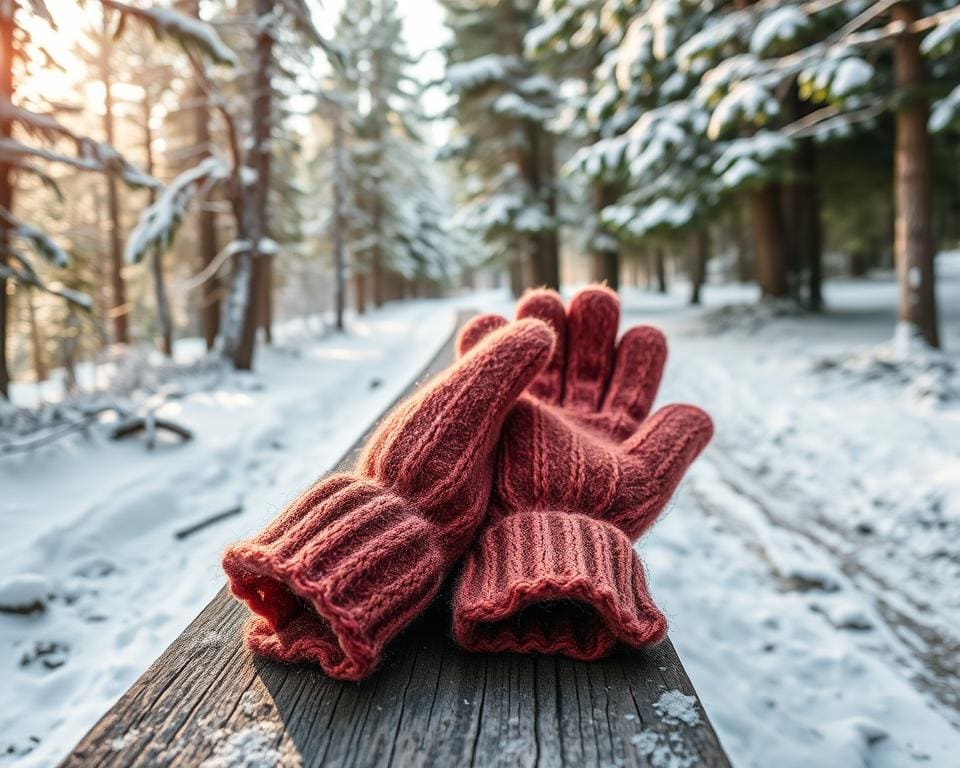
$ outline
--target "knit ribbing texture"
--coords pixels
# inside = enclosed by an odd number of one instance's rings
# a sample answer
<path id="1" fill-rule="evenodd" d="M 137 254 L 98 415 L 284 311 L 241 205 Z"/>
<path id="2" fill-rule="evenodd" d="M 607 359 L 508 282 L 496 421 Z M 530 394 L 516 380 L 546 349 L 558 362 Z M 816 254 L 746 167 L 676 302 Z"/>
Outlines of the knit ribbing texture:
<path id="1" fill-rule="evenodd" d="M 549 363 L 511 409 L 503 425 L 490 508 L 486 522 L 466 558 L 455 592 L 453 628 L 456 641 L 467 650 L 558 653 L 580 659 L 596 659 L 608 654 L 618 641 L 637 648 L 659 642 L 666 634 L 666 619 L 650 597 L 643 567 L 632 545 L 664 508 L 686 470 L 712 437 L 712 421 L 701 409 L 688 405 L 669 405 L 649 416 L 668 352 L 661 332 L 649 326 L 632 327 L 617 343 L 619 304 L 616 294 L 604 287 L 590 287 L 575 295 L 567 310 L 555 291 L 531 291 L 519 303 L 517 318 L 539 318 L 553 329 L 558 339 Z M 474 319 L 461 332 L 457 347 L 465 353 L 506 325 L 504 318 L 488 314 Z"/>
<path id="2" fill-rule="evenodd" d="M 376 668 L 386 644 L 421 613 L 437 593 L 446 575 L 469 545 L 488 508 L 497 439 L 505 414 L 551 357 L 555 335 L 543 321 L 528 318 L 492 331 L 466 355 L 388 415 L 367 443 L 354 473 L 330 475 L 306 491 L 256 537 L 227 548 L 222 561 L 233 594 L 248 605 L 253 614 L 245 630 L 246 643 L 257 654 L 288 662 L 315 662 L 336 679 L 361 680 Z"/>

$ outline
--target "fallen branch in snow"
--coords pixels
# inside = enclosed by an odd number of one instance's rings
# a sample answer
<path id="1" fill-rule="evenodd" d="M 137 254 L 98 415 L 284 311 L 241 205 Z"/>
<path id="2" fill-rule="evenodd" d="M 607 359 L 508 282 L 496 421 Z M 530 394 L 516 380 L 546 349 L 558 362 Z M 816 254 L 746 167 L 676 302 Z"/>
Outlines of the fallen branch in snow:
<path id="1" fill-rule="evenodd" d="M 176 539 L 181 540 L 212 525 L 225 519 L 240 514 L 243 510 L 243 506 L 239 503 L 238 505 L 217 513 L 201 520 L 185 528 L 176 531 L 174 535 Z"/>
<path id="2" fill-rule="evenodd" d="M 60 429 L 54 429 L 41 436 L 31 439 L 18 442 L 13 441 L 5 443 L 0 443 L 0 455 L 7 455 L 22 452 L 27 452 L 51 443 L 76 432 L 84 430 L 96 422 L 101 414 L 111 411 L 115 412 L 122 416 L 123 412 L 117 405 L 107 405 L 85 413 L 82 417 L 74 421 L 59 425 Z"/>
<path id="3" fill-rule="evenodd" d="M 152 450 L 156 445 L 158 430 L 166 430 L 179 436 L 185 441 L 191 440 L 193 436 L 192 432 L 187 428 L 169 420 L 156 417 L 155 413 L 151 410 L 142 416 L 138 416 L 127 420 L 116 426 L 111 435 L 111 439 L 118 440 L 141 431 L 145 431 L 148 450 Z"/>

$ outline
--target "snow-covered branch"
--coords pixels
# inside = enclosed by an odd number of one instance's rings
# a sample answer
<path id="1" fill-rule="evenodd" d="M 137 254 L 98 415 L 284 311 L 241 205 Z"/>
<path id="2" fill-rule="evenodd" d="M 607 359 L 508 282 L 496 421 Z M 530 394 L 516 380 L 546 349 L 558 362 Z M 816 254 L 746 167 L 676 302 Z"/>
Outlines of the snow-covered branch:
<path id="1" fill-rule="evenodd" d="M 137 224 L 127 240 L 124 256 L 127 263 L 138 263 L 152 247 L 164 250 L 169 247 L 192 199 L 204 185 L 216 183 L 226 178 L 229 173 L 220 160 L 209 156 L 196 166 L 185 171 L 175 178 L 161 193 L 155 202 L 143 211 Z"/>
<path id="2" fill-rule="evenodd" d="M 158 38 L 171 38 L 187 51 L 198 52 L 218 63 L 230 65 L 236 65 L 238 61 L 235 54 L 221 39 L 212 26 L 202 21 L 169 8 L 134 6 L 118 0 L 99 0 L 106 7 L 120 12 L 124 20 L 128 17 L 134 17 L 147 25 Z"/>

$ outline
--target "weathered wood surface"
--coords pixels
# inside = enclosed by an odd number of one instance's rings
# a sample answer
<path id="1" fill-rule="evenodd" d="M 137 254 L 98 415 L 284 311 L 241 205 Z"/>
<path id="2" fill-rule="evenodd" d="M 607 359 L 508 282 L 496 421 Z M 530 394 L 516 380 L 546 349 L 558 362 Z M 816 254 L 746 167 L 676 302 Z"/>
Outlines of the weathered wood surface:
<path id="1" fill-rule="evenodd" d="M 248 612 L 223 589 L 191 624 L 72 751 L 64 766 L 189 766 L 265 768 L 269 766 L 726 766 L 730 765 L 698 699 L 688 723 L 668 715 L 664 705 L 675 690 L 696 698 L 696 693 L 670 641 L 640 652 L 623 650 L 605 661 L 588 663 L 541 656 L 466 654 L 449 639 L 449 619 L 443 601 L 396 641 L 378 673 L 360 684 L 330 680 L 316 667 L 283 665 L 252 657 L 241 643 L 241 626 Z M 426 376 L 445 366 L 452 357 L 452 338 L 425 371 Z M 342 459 L 337 469 L 351 468 L 366 435 Z"/>

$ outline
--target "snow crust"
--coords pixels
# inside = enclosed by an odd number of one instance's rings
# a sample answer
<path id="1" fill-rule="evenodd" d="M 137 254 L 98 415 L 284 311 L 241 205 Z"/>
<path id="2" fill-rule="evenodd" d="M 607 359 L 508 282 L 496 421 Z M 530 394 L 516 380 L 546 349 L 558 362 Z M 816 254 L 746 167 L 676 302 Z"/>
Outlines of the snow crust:
<path id="1" fill-rule="evenodd" d="M 218 561 L 225 544 L 256 532 L 298 493 L 322 475 L 425 365 L 453 327 L 455 301 L 418 301 L 388 306 L 363 318 L 349 318 L 349 333 L 318 337 L 316 319 L 306 328 L 301 320 L 277 326 L 274 346 L 259 349 L 255 375 L 198 367 L 204 372 L 165 384 L 178 390 L 156 413 L 189 426 L 196 436 L 190 443 L 162 443 L 151 453 L 136 439 L 112 442 L 101 432 L 68 438 L 31 453 L 0 457 L 0 525 L 0 605 L 41 601 L 46 610 L 25 615 L 0 612 L 0 766 L 43 768 L 57 764 L 92 725 L 202 609 L 225 581 Z M 35 385 L 17 384 L 13 390 L 14 404 L 30 405 L 39 394 L 51 401 L 62 395 L 55 379 L 38 394 Z M 182 539 L 173 534 L 239 503 L 244 511 Z M 252 742 L 225 739 L 212 765 L 225 765 Z M 185 366 L 201 354 L 202 340 L 179 340 L 174 353 Z M 205 646 L 221 646 L 224 639 L 215 636 L 202 639 Z M 83 368 L 80 379 L 89 385 L 94 372 Z"/>
<path id="2" fill-rule="evenodd" d="M 899 767 L 953 765 L 960 746 L 954 650 L 960 640 L 960 404 L 957 388 L 960 341 L 960 252 L 937 257 L 945 352 L 924 349 L 908 329 L 894 333 L 897 289 L 893 275 L 826 283 L 826 313 L 812 318 L 780 305 L 757 304 L 756 287 L 705 285 L 703 309 L 687 308 L 688 286 L 678 281 L 668 296 L 623 288 L 623 327 L 651 321 L 668 333 L 670 356 L 659 401 L 701 403 L 715 419 L 715 438 L 686 478 L 663 518 L 638 545 L 654 598 L 670 619 L 671 637 L 735 766 Z M 218 558 L 225 543 L 255 532 L 300 490 L 321 475 L 439 347 L 460 304 L 509 315 L 513 305 L 503 293 L 459 298 L 391 305 L 351 324 L 350 334 L 316 339 L 298 323 L 278 329 L 276 346 L 263 349 L 256 375 L 224 374 L 199 387 L 182 380 L 182 395 L 163 406 L 162 414 L 191 425 L 197 436 L 189 445 L 163 445 L 149 455 L 140 444 L 77 436 L 34 453 L 0 459 L 1 586 L 43 600 L 43 612 L 0 615 L 0 764 L 30 767 L 54 765 L 195 615 L 223 583 Z M 690 768 L 698 764 L 681 734 L 705 715 L 684 693 L 663 689 L 655 706 L 662 722 L 638 731 L 627 745 L 654 765 Z M 210 734 L 217 746 L 211 766 L 253 754 L 271 760 L 271 734 Z M 244 511 L 180 542 L 173 533 L 238 502 Z M 38 395 L 34 386 L 16 386 L 13 399 L 22 406 Z M 214 633 L 197 640 L 206 648 L 222 648 L 225 639 Z M 198 341 L 177 347 L 181 360 L 197 354 Z"/>

